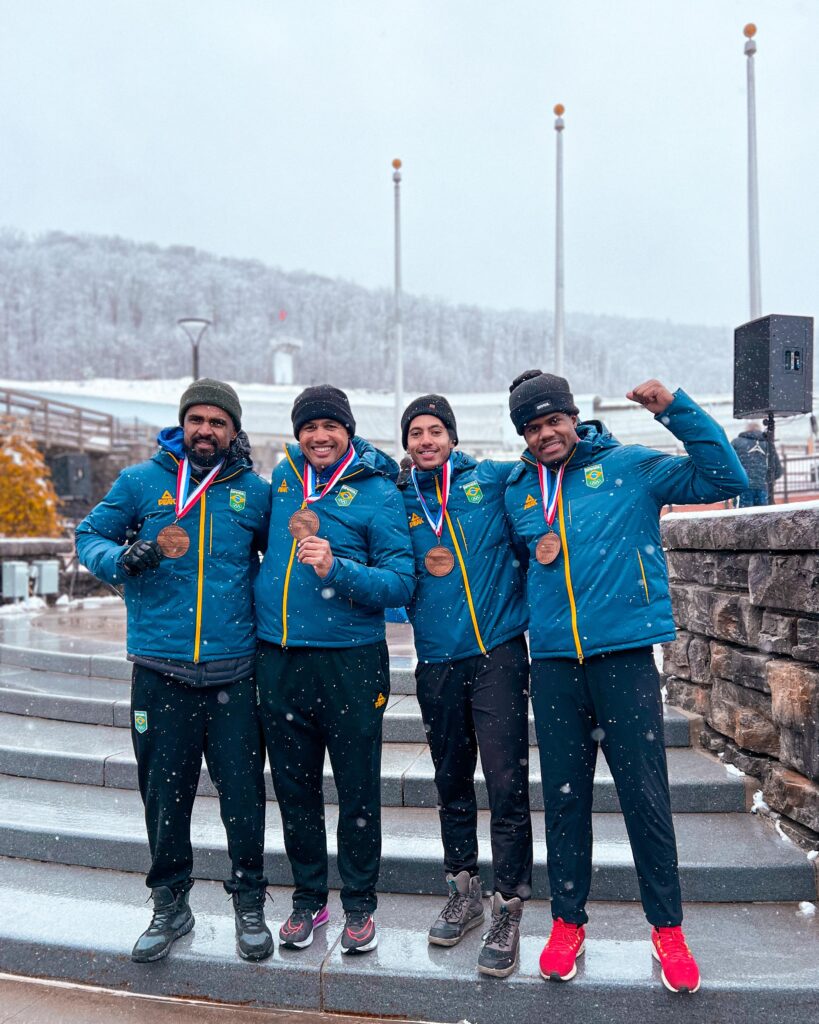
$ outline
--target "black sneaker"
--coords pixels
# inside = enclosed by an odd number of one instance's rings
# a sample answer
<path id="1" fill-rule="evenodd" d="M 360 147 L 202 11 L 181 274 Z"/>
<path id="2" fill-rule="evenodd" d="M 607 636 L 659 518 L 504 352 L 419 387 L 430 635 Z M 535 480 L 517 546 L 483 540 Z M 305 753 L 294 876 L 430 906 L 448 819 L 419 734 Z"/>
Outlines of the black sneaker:
<path id="1" fill-rule="evenodd" d="M 519 948 L 519 928 L 522 916 L 523 903 L 517 896 L 507 901 L 500 893 L 495 893 L 492 902 L 492 918 L 490 927 L 484 938 L 484 942 L 478 960 L 478 971 L 483 974 L 504 978 L 513 972 L 517 961 Z"/>
<path id="2" fill-rule="evenodd" d="M 345 915 L 345 925 L 341 940 L 341 949 L 343 954 L 362 953 L 375 949 L 377 945 L 377 938 L 374 919 L 371 913 L 364 911 L 347 911 Z"/>
<path id="3" fill-rule="evenodd" d="M 175 940 L 191 931 L 194 926 L 195 920 L 188 904 L 188 889 L 175 894 L 169 887 L 157 887 L 152 890 L 152 897 L 154 905 L 152 920 L 148 928 L 138 939 L 133 949 L 131 957 L 134 962 L 143 963 L 156 961 L 168 955 L 171 946 Z"/>
<path id="4" fill-rule="evenodd" d="M 279 936 L 281 944 L 286 948 L 299 949 L 309 946 L 313 940 L 313 933 L 315 929 L 328 923 L 329 919 L 329 909 L 326 905 L 316 911 L 304 908 L 294 909 L 289 917 L 280 927 Z"/>
<path id="5" fill-rule="evenodd" d="M 428 943 L 444 946 L 452 946 L 458 943 L 467 931 L 479 925 L 484 919 L 484 911 L 479 876 L 471 876 L 466 869 L 455 875 L 447 874 L 446 878 L 450 891 L 449 897 L 439 916 L 430 929 L 428 935 Z"/>
<path id="6" fill-rule="evenodd" d="M 251 961 L 260 961 L 270 956 L 273 951 L 273 937 L 265 922 L 264 907 L 266 892 L 265 887 L 249 890 L 237 890 L 232 895 L 234 907 L 237 950 L 241 958 Z"/>

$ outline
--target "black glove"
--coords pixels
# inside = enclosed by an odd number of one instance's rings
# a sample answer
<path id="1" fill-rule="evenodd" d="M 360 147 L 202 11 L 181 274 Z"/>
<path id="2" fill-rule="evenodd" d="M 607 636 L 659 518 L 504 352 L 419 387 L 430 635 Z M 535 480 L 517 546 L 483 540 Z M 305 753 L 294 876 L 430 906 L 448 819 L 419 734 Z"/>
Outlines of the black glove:
<path id="1" fill-rule="evenodd" d="M 128 576 L 137 576 L 149 569 L 157 568 L 163 555 L 158 544 L 154 541 L 139 539 L 126 550 L 121 559 L 122 567 Z"/>

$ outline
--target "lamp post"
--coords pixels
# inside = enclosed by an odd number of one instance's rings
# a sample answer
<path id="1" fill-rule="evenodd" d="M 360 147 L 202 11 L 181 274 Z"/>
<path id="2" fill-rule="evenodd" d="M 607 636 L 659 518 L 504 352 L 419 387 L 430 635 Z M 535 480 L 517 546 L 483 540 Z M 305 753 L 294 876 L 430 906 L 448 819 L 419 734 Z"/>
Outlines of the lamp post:
<path id="1" fill-rule="evenodd" d="M 759 234 L 758 183 L 755 94 L 754 56 L 757 48 L 754 37 L 757 30 L 755 23 L 745 24 L 743 32 L 746 38 L 744 49 L 747 61 L 748 198 L 749 283 L 750 319 L 756 319 L 761 316 L 761 280 L 760 267 Z"/>
<path id="2" fill-rule="evenodd" d="M 563 116 L 565 109 L 562 104 L 558 104 L 552 109 L 556 116 L 554 126 L 556 134 L 556 208 L 555 231 L 555 283 L 554 358 L 555 374 L 563 377 L 564 332 L 565 328 L 564 293 L 564 248 L 563 225 L 563 137 L 564 123 Z"/>
<path id="3" fill-rule="evenodd" d="M 177 324 L 183 331 L 191 342 L 192 348 L 192 379 L 196 381 L 199 377 L 199 344 L 204 333 L 211 324 L 211 321 L 203 318 L 191 317 L 185 317 L 177 320 Z"/>
<path id="4" fill-rule="evenodd" d="M 401 303 L 402 282 L 401 277 L 401 240 L 400 207 L 401 160 L 395 158 L 392 162 L 393 172 L 392 178 L 394 185 L 394 326 L 395 348 L 395 437 L 396 457 L 399 462 L 402 454 L 401 419 L 403 404 L 403 329 Z"/>

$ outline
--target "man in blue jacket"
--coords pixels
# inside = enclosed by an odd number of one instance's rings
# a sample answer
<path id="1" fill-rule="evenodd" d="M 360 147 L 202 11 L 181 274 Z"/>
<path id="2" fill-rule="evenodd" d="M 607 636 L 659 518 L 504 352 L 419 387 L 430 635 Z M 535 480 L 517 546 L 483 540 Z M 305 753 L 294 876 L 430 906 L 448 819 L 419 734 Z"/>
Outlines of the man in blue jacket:
<path id="1" fill-rule="evenodd" d="M 142 963 L 166 957 L 174 940 L 190 931 L 195 922 L 188 903 L 192 866 L 190 822 L 203 754 L 218 795 L 232 863 L 232 878 L 224 886 L 233 896 L 238 953 L 247 960 L 261 960 L 271 954 L 274 940 L 263 919 L 266 881 L 263 871 L 264 813 L 263 750 L 255 705 L 254 670 L 256 645 L 252 585 L 267 538 L 270 486 L 253 472 L 248 438 L 241 430 L 241 405 L 232 386 L 205 378 L 194 381 L 181 397 L 178 426 L 161 431 L 158 452 L 151 460 L 124 470 L 102 502 L 77 526 L 76 541 L 80 561 L 104 582 L 125 587 L 128 658 L 132 661 L 131 728 L 151 854 L 151 867 L 147 877 L 154 905 L 152 922 L 133 948 L 132 959 Z"/>
<path id="2" fill-rule="evenodd" d="M 374 916 L 381 850 L 380 779 L 382 720 L 389 693 L 389 660 L 385 637 L 384 608 L 407 605 L 414 589 L 412 557 L 401 498 L 393 482 L 399 467 L 355 434 L 355 422 L 345 392 L 328 385 L 306 388 L 295 400 L 291 417 L 298 444 L 289 446 L 272 479 L 273 498 L 268 548 L 255 589 L 260 644 L 257 675 L 261 717 L 295 885 L 292 913 L 280 928 L 280 941 L 289 948 L 302 949 L 312 942 L 314 929 L 328 923 L 328 869 L 323 792 L 324 751 L 329 752 L 338 796 L 337 858 L 345 923 L 341 941 L 342 953 L 363 953 L 377 945 Z"/>
<path id="3" fill-rule="evenodd" d="M 636 445 L 620 445 L 599 423 L 578 423 L 578 411 L 566 379 L 530 370 L 517 378 L 510 387 L 510 416 L 528 446 L 510 477 L 505 499 L 512 526 L 529 551 L 528 590 L 530 609 L 531 693 L 539 745 L 546 814 L 546 832 L 553 929 L 539 961 L 543 978 L 567 982 L 576 972 L 576 957 L 583 952 L 592 864 L 592 793 L 598 745 L 602 746 L 616 786 L 637 870 L 642 904 L 652 928 L 652 954 L 660 961 L 663 983 L 672 991 L 697 991 L 700 974 L 681 930 L 682 914 L 676 845 L 671 813 L 663 733 L 662 701 L 652 645 L 672 640 L 675 634 L 658 515 L 664 504 L 706 503 L 730 497 L 746 486 L 746 476 L 721 427 L 681 390 L 673 393 L 653 379 L 630 391 L 627 397 L 648 410 L 685 446 L 688 457 L 677 457 Z"/>
<path id="4" fill-rule="evenodd" d="M 523 570 L 514 554 L 504 508 L 504 485 L 515 463 L 480 462 L 455 450 L 458 439 L 454 412 L 445 397 L 432 394 L 418 397 L 403 411 L 402 441 L 413 463 L 402 491 L 414 551 L 417 588 L 408 612 L 413 625 L 418 662 L 416 669 L 417 693 L 435 770 L 449 899 L 428 933 L 429 943 L 451 947 L 484 919 L 478 864 L 477 809 L 474 780 L 479 749 L 491 814 L 493 881 L 492 921 L 478 957 L 479 972 L 504 978 L 515 969 L 523 904 L 531 895 L 532 837 L 528 792 L 528 657 L 524 635 L 527 619 Z"/>

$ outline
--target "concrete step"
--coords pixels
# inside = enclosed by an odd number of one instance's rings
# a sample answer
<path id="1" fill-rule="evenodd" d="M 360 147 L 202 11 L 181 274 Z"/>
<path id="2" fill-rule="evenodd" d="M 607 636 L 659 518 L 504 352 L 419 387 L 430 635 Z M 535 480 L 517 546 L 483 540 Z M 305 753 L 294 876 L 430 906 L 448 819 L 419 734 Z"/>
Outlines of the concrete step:
<path id="1" fill-rule="evenodd" d="M 23 857 L 72 865 L 145 872 L 149 864 L 142 805 L 136 791 L 5 776 L 0 776 L 0 856 Z M 684 897 L 694 901 L 742 902 L 816 899 L 814 869 L 802 851 L 787 843 L 750 814 L 679 814 L 675 820 Z M 382 809 L 383 843 L 381 886 L 385 891 L 412 893 L 439 893 L 443 871 L 438 814 L 432 808 L 386 807 Z M 596 814 L 592 817 L 595 842 L 592 899 L 633 900 L 638 897 L 637 882 L 623 820 L 618 814 Z M 215 798 L 199 797 L 194 808 L 192 827 L 196 877 L 211 879 L 226 878 L 228 871 L 225 838 Z M 267 804 L 266 871 L 273 884 L 289 884 L 291 876 L 284 850 L 277 804 Z M 533 813 L 535 844 L 534 895 L 542 898 L 548 894 L 543 814 Z M 340 885 L 335 860 L 336 807 L 329 805 L 326 811 L 331 885 Z M 478 815 L 478 830 L 484 868 L 489 862 L 489 815 L 483 810 Z"/>
<path id="2" fill-rule="evenodd" d="M 520 965 L 507 980 L 485 978 L 476 973 L 480 928 L 450 950 L 426 945 L 426 931 L 442 905 L 442 896 L 382 895 L 376 916 L 379 944 L 374 952 L 354 958 L 341 956 L 338 942 L 342 918 L 336 892 L 330 898 L 331 922 L 304 951 L 277 950 L 262 964 L 243 963 L 235 954 L 232 911 L 220 884 L 199 881 L 190 896 L 197 923 L 190 934 L 177 941 L 168 959 L 152 965 L 135 965 L 128 958 L 131 946 L 150 918 L 145 887 L 137 875 L 18 860 L 0 860 L 0 971 L 85 983 L 128 992 L 244 1005 L 251 1020 L 256 1006 L 435 1021 L 513 1021 L 517 1024 L 538 1024 L 554 1018 L 570 1024 L 630 1024 L 636 1019 L 674 1024 L 740 1019 L 745 1024 L 817 1024 L 819 1020 L 819 919 L 802 914 L 794 904 L 775 905 L 687 904 L 685 933 L 700 965 L 704 983 L 696 996 L 673 996 L 664 989 L 650 951 L 649 929 L 638 905 L 590 903 L 585 956 L 580 959 L 577 976 L 567 986 L 544 982 L 538 975 L 537 960 L 550 924 L 548 905 L 532 901 L 522 915 Z M 290 912 L 290 889 L 275 890 L 266 916 L 274 927 Z M 143 1019 L 152 1019 L 148 1002 Z"/>
<path id="3" fill-rule="evenodd" d="M 49 780 L 136 790 L 137 774 L 129 730 L 105 725 L 90 725 L 0 713 L 0 773 Z M 678 812 L 742 811 L 745 807 L 745 787 L 741 778 L 729 774 L 718 761 L 690 748 L 670 748 L 668 754 L 673 809 Z M 413 743 L 385 743 L 382 758 L 382 803 L 387 806 L 437 807 L 438 799 L 434 781 L 434 768 L 426 742 Z M 619 803 L 609 768 L 601 754 L 598 763 L 595 787 L 595 810 L 602 812 L 619 810 Z M 543 809 L 538 749 L 532 746 L 529 753 L 530 797 L 532 809 Z M 324 785 L 325 799 L 332 804 L 338 802 L 329 759 L 325 762 Z M 480 766 L 476 778 L 476 791 L 480 808 L 489 807 L 486 786 Z M 215 790 L 206 769 L 202 770 L 199 793 L 215 796 Z M 267 769 L 266 776 L 268 799 L 276 799 Z M 411 698 L 398 698 L 399 704 Z"/>
<path id="4" fill-rule="evenodd" d="M 130 712 L 130 684 L 124 681 L 16 666 L 0 665 L 0 712 L 82 723 L 128 727 Z M 389 700 L 384 719 L 384 737 L 386 742 L 427 742 L 413 685 L 411 693 L 393 692 Z M 674 708 L 666 707 L 664 711 L 664 728 L 666 747 L 689 746 L 689 720 Z M 536 742 L 533 714 L 529 711 L 529 743 L 534 746 Z M 406 673 L 398 676 L 399 685 L 406 687 L 407 681 Z"/>

